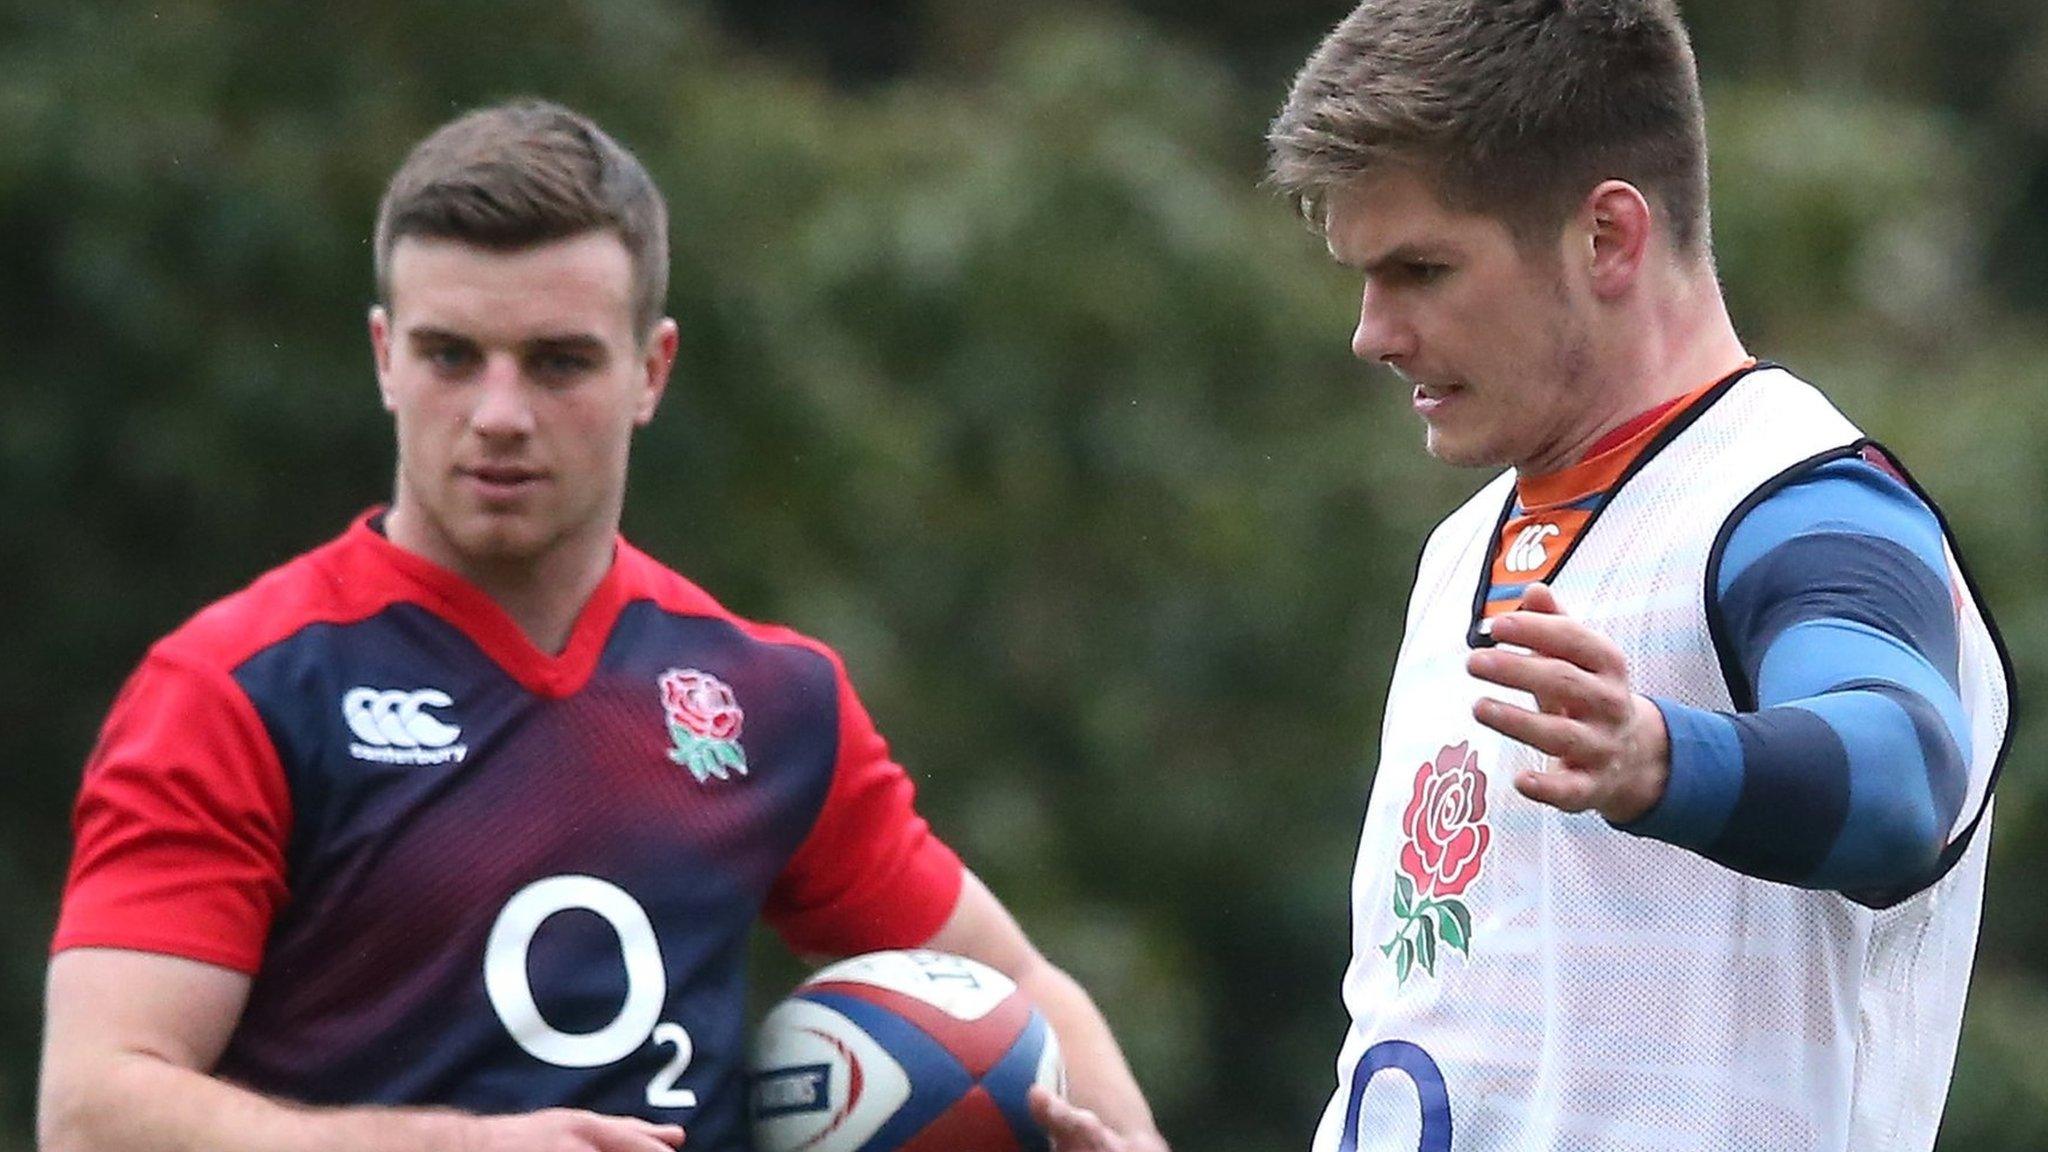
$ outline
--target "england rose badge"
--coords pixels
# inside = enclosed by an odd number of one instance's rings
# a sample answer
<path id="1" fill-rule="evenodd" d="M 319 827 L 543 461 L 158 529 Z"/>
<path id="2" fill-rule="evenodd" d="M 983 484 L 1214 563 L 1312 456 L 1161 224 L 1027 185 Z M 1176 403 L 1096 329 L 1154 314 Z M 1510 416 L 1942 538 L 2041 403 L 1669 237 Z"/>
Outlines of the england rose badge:
<path id="1" fill-rule="evenodd" d="M 1416 966 L 1433 977 L 1440 943 L 1469 955 L 1472 929 L 1472 915 L 1461 897 L 1479 874 L 1493 832 L 1486 821 L 1486 780 L 1475 753 L 1464 743 L 1442 748 L 1434 761 L 1426 761 L 1417 769 L 1411 798 L 1403 814 L 1404 839 L 1396 873 L 1393 909 L 1400 927 L 1379 949 L 1394 962 L 1398 985 L 1403 984 Z"/>
<path id="2" fill-rule="evenodd" d="M 668 753 L 670 760 L 689 769 L 699 784 L 711 779 L 728 780 L 733 773 L 746 776 L 748 769 L 745 753 L 738 741 L 745 717 L 730 686 L 712 674 L 694 669 L 670 669 L 659 677 L 659 686 L 672 743 Z"/>

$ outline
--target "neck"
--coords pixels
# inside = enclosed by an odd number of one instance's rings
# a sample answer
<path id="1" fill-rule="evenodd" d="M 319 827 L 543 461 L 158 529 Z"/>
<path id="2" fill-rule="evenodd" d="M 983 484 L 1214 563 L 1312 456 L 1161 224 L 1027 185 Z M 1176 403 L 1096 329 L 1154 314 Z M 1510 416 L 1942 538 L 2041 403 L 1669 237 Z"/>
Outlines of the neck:
<path id="1" fill-rule="evenodd" d="M 1634 406 L 1619 415 L 1616 425 L 1642 411 L 1687 394 L 1736 370 L 1750 358 L 1733 326 L 1711 267 L 1704 267 L 1698 275 L 1686 278 L 1679 290 L 1656 299 L 1649 310 L 1651 315 L 1644 329 L 1646 339 L 1639 353 L 1642 374 L 1641 392 Z"/>
<path id="2" fill-rule="evenodd" d="M 608 571 L 613 560 L 613 543 L 608 536 L 600 548 L 559 549 L 537 562 L 510 562 L 500 565 L 482 565 L 457 570 L 495 601 L 539 650 L 557 656 L 565 649 L 578 617 Z"/>
<path id="3" fill-rule="evenodd" d="M 1696 271 L 1673 271 L 1664 291 L 1647 294 L 1613 317 L 1616 322 L 1590 339 L 1591 362 L 1586 381 L 1594 402 L 1588 405 L 1586 422 L 1552 456 L 1517 469 L 1525 475 L 1540 476 L 1575 464 L 1608 433 L 1638 415 L 1694 391 L 1733 372 L 1749 358 L 1727 312 L 1711 267 L 1704 264 Z"/>
<path id="4" fill-rule="evenodd" d="M 582 532 L 553 541 L 535 555 L 498 556 L 469 554 L 456 547 L 444 532 L 413 512 L 400 498 L 386 518 L 385 531 L 390 541 L 452 572 L 476 586 L 505 612 L 538 650 L 557 656 L 566 646 L 580 612 L 610 569 L 615 552 L 615 530 Z"/>

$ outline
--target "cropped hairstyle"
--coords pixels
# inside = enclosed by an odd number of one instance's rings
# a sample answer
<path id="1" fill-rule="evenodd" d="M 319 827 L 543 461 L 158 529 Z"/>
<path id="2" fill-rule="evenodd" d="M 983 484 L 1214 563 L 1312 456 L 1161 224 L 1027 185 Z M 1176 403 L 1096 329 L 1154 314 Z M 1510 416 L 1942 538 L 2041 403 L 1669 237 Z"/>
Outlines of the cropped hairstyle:
<path id="1" fill-rule="evenodd" d="M 1328 194 L 1364 176 L 1400 169 L 1422 177 L 1448 207 L 1500 219 L 1524 246 L 1553 240 L 1586 195 L 1603 180 L 1620 179 L 1638 188 L 1664 218 L 1680 252 L 1704 256 L 1709 242 L 1705 124 L 1694 55 L 1673 0 L 1365 0 L 1324 39 L 1295 78 L 1290 95 L 1269 129 L 1270 179 L 1319 231 L 1325 227 Z"/>
<path id="2" fill-rule="evenodd" d="M 388 186 L 379 206 L 373 254 L 380 297 L 389 304 L 391 251 L 400 238 L 447 239 L 499 251 L 513 251 L 595 230 L 609 230 L 620 238 L 630 258 L 633 277 L 632 308 L 636 334 L 644 337 L 664 312 L 668 274 L 667 212 L 662 198 L 642 163 L 590 120 L 560 105 L 538 100 L 521 100 L 472 111 L 446 124 L 415 146 Z"/>

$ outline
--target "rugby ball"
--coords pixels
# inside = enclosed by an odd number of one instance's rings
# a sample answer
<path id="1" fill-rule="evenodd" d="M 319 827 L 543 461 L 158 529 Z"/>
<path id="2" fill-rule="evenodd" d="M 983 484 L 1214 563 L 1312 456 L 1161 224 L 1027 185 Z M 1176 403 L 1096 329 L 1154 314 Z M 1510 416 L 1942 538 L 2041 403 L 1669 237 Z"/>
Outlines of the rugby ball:
<path id="1" fill-rule="evenodd" d="M 1036 1083 L 1064 1095 L 1064 1072 L 1058 1044 L 1045 1019 L 1007 976 L 970 959 L 932 951 L 889 951 L 860 956 L 820 969 L 770 1012 L 757 1030 L 751 1050 L 748 1109 L 755 1152 L 1049 1152 L 1049 1140 L 1028 1113 L 1027 1092 Z"/>

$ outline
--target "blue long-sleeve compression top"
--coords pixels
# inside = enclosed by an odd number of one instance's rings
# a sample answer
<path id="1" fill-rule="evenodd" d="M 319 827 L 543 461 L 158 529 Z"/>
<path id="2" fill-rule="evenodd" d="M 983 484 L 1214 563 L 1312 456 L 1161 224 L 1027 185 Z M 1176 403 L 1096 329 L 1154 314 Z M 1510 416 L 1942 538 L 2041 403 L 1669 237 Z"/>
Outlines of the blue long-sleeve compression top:
<path id="1" fill-rule="evenodd" d="M 1687 848 L 1741 873 L 1810 888 L 1839 890 L 1863 903 L 1884 906 L 1911 895 L 1938 877 L 1937 863 L 1968 791 L 1968 725 L 1958 690 L 1958 631 L 1941 527 L 1932 511 L 1900 480 L 1858 457 L 1828 463 L 1754 505 L 1730 532 L 1714 589 L 1725 644 L 1757 701 L 1753 712 L 1721 713 L 1655 699 L 1670 733 L 1670 780 L 1659 804 L 1624 830 Z"/>

